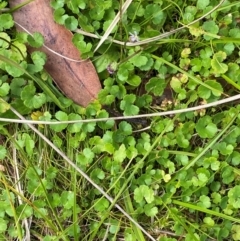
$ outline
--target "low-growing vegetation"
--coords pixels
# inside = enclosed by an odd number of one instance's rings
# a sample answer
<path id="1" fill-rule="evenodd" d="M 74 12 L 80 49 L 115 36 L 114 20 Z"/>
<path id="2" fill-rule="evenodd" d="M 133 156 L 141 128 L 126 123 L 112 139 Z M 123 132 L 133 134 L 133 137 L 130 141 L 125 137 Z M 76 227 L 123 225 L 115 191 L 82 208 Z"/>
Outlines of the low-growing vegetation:
<path id="1" fill-rule="evenodd" d="M 229 97 L 237 95 L 240 89 L 240 56 L 239 1 L 231 0 L 164 1 L 160 0 L 144 1 L 88 0 L 51 0 L 55 21 L 73 32 L 73 42 L 81 53 L 82 58 L 90 58 L 96 69 L 103 87 L 96 100 L 84 108 L 75 104 L 60 92 L 44 68 L 47 56 L 39 50 L 28 54 L 27 46 L 38 47 L 43 45 L 44 39 L 40 33 L 18 33 L 14 25 L 13 12 L 6 0 L 0 0 L 0 111 L 1 115 L 0 162 L 0 240 L 87 240 L 116 240 L 135 241 L 146 240 L 175 241 L 240 240 L 240 219 L 239 215 L 240 201 L 240 105 L 237 97 L 231 103 Z M 25 120 L 53 122 L 59 121 L 57 125 L 34 122 L 30 124 Z M 190 112 L 187 108 L 201 106 Z M 69 123 L 63 121 L 79 121 L 83 122 Z M 107 39 L 99 44 L 102 37 Z M 122 6 L 128 5 L 125 12 Z M 174 110 L 168 115 L 164 112 Z M 105 33 L 112 27 L 110 34 Z M 173 112 L 183 109 L 181 113 Z"/>

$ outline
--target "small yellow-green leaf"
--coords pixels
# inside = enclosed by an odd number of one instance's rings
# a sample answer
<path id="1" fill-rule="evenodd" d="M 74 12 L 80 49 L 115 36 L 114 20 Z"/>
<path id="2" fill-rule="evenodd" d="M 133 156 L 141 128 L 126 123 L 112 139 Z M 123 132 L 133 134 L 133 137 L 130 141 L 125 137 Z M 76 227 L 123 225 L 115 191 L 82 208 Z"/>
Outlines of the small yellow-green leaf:
<path id="1" fill-rule="evenodd" d="M 0 47 L 3 48 L 8 48 L 9 46 L 10 41 L 11 39 L 8 35 L 7 33 L 1 32 L 0 35 Z"/>
<path id="2" fill-rule="evenodd" d="M 225 52 L 221 51 L 220 51 L 216 53 L 215 53 L 212 60 L 211 61 L 211 65 L 213 69 L 216 74 L 222 74 L 227 72 L 228 68 L 228 66 L 222 62 L 226 59 L 226 55 L 227 56 Z"/>
<path id="3" fill-rule="evenodd" d="M 181 85 L 182 85 L 181 81 L 177 78 L 176 77 L 172 77 L 172 80 L 171 78 L 170 84 L 173 90 L 178 93 L 181 89 Z"/>
<path id="4" fill-rule="evenodd" d="M 124 144 L 122 144 L 119 148 L 119 149 L 115 151 L 113 158 L 114 160 L 120 163 L 123 162 L 123 161 L 126 157 L 126 148 Z"/>

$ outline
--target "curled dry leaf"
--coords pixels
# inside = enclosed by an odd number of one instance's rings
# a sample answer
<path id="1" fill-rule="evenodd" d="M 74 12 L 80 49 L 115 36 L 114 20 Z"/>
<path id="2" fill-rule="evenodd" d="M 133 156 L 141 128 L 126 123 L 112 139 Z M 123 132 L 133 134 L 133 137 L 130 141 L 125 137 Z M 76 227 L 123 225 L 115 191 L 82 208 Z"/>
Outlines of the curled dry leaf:
<path id="1" fill-rule="evenodd" d="M 98 93 L 101 87 L 97 73 L 91 61 L 87 60 L 81 60 L 79 50 L 72 44 L 72 33 L 62 26 L 54 22 L 52 9 L 49 0 L 35 0 L 15 11 L 13 15 L 18 31 L 24 31 L 26 30 L 31 33 L 40 32 L 44 37 L 44 46 L 40 50 L 46 53 L 47 57 L 45 68 L 52 77 L 59 88 L 64 94 L 78 104 L 86 107 L 92 100 L 96 99 Z M 26 1 L 24 0 L 10 0 L 10 7 L 14 7 Z M 31 52 L 35 49 L 29 48 L 29 51 Z M 54 51 L 58 53 L 63 56 L 57 55 Z M 53 50 L 54 52 L 50 51 L 49 49 Z"/>

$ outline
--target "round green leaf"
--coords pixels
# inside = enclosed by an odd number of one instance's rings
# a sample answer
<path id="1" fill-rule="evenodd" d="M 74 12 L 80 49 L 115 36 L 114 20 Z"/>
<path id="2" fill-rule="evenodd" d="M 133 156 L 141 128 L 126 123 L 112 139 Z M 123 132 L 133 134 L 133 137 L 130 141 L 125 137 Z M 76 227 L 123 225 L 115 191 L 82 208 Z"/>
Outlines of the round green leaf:
<path id="1" fill-rule="evenodd" d="M 36 32 L 31 35 L 28 35 L 28 43 L 29 43 L 31 47 L 38 48 L 42 46 L 44 42 L 44 39 L 41 33 Z"/>
<path id="2" fill-rule="evenodd" d="M 228 199 L 229 204 L 231 204 L 234 208 L 239 209 L 240 207 L 240 185 L 238 185 L 229 190 L 228 194 L 229 200 Z"/>
<path id="3" fill-rule="evenodd" d="M 7 230 L 8 224 L 7 220 L 6 220 L 2 218 L 0 218 L 0 233 L 3 233 Z"/>
<path id="4" fill-rule="evenodd" d="M 197 8 L 203 10 L 209 5 L 209 0 L 198 0 L 197 3 Z"/>
<path id="5" fill-rule="evenodd" d="M 197 123 L 196 126 L 196 130 L 200 137 L 203 138 L 210 138 L 214 137 L 217 132 L 217 127 L 213 122 L 212 124 L 212 120 L 210 116 L 205 116 L 201 118 L 200 118 Z"/>
<path id="6" fill-rule="evenodd" d="M 7 13 L 1 13 L 0 16 L 0 31 L 2 31 L 6 29 L 9 29 L 14 26 L 14 22 L 11 14 Z"/>
<path id="7" fill-rule="evenodd" d="M 164 93 L 163 92 L 167 85 L 167 82 L 163 79 L 161 79 L 157 77 L 152 77 L 148 82 L 145 87 L 145 88 L 147 92 L 151 92 L 156 96 L 160 96 Z"/>
<path id="8" fill-rule="evenodd" d="M 133 76 L 127 79 L 126 81 L 129 85 L 134 86 L 136 87 L 140 85 L 141 81 L 141 78 L 137 75 L 133 75 Z"/>
<path id="9" fill-rule="evenodd" d="M 70 30 L 72 31 L 76 30 L 77 26 L 78 26 L 78 22 L 76 18 L 72 16 L 71 16 L 67 18 L 66 18 L 65 22 L 65 26 Z"/>

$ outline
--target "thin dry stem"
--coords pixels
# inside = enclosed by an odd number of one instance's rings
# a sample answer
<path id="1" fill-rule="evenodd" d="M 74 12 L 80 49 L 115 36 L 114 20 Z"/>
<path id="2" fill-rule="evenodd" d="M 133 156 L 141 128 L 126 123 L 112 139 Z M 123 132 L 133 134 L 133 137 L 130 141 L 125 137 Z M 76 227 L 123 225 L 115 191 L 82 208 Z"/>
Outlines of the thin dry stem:
<path id="1" fill-rule="evenodd" d="M 20 180 L 19 167 L 17 159 L 17 154 L 16 149 L 17 148 L 13 147 L 13 156 L 14 172 L 15 176 L 14 177 L 16 185 L 16 188 L 17 192 L 21 194 L 21 196 L 24 196 L 24 193 L 22 189 Z M 31 240 L 30 233 L 30 224 L 28 222 L 27 218 L 26 218 L 22 221 L 25 228 L 25 236 L 23 240 L 24 241 L 29 241 Z M 21 205 L 24 203 L 19 195 L 17 196 L 19 204 Z"/>
<path id="2" fill-rule="evenodd" d="M 123 4 L 122 8 L 117 14 L 113 20 L 103 36 L 102 37 L 94 51 L 95 53 L 97 50 L 103 43 L 108 37 L 121 18 L 122 17 L 121 15 L 125 13 L 125 12 L 129 6 L 131 4 L 132 0 L 128 0 Z"/>
<path id="3" fill-rule="evenodd" d="M 64 124 L 85 123 L 96 122 L 112 120 L 122 120 L 133 119 L 142 118 L 157 117 L 161 116 L 174 115 L 176 114 L 189 112 L 203 109 L 221 105 L 225 103 L 227 103 L 238 100 L 240 99 L 240 94 L 220 100 L 210 103 L 193 107 L 175 110 L 146 114 L 128 116 L 110 117 L 105 118 L 89 119 L 82 120 L 62 121 L 35 121 L 23 119 L 18 119 L 0 118 L 0 122 L 18 123 L 31 124 L 36 124 L 53 125 Z M 11 110 L 18 116 L 18 112 L 16 112 L 16 114 L 14 109 Z"/>
<path id="4" fill-rule="evenodd" d="M 221 0 L 218 5 L 217 5 L 212 9 L 208 12 L 199 18 L 186 25 L 183 25 L 183 26 L 168 32 L 161 34 L 157 36 L 140 41 L 136 42 L 124 42 L 117 40 L 112 40 L 109 36 L 110 33 L 106 31 L 106 32 L 102 37 L 91 33 L 86 32 L 80 29 L 75 30 L 75 32 L 91 37 L 99 39 L 101 39 L 99 43 L 100 44 L 101 42 L 101 45 L 104 41 L 108 40 L 120 45 L 129 46 L 138 46 L 151 43 L 167 37 L 184 29 L 184 28 L 188 28 L 192 25 L 198 22 L 206 17 L 215 11 L 223 4 L 225 0 Z M 113 21 L 113 22 L 115 28 L 116 23 L 115 18 Z M 95 52 L 99 47 L 98 47 L 93 51 Z"/>

